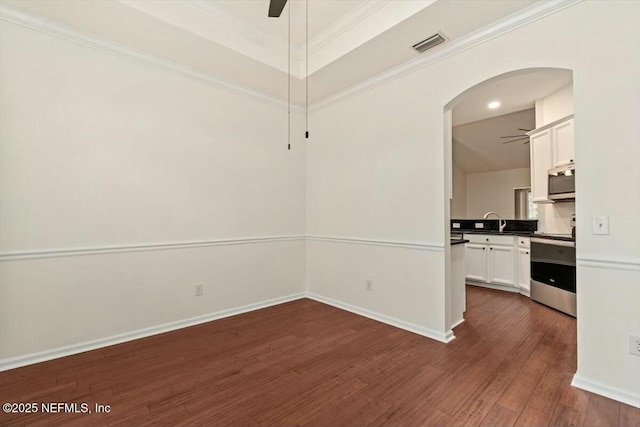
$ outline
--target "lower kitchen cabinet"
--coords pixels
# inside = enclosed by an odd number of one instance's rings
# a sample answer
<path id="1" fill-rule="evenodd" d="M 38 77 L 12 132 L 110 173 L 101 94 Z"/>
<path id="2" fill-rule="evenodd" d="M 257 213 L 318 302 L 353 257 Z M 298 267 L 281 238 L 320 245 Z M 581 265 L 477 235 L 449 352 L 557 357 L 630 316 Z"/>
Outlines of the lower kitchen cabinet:
<path id="1" fill-rule="evenodd" d="M 515 248 L 512 246 L 490 246 L 488 254 L 488 282 L 503 285 L 512 286 L 516 286 L 515 279 Z"/>
<path id="2" fill-rule="evenodd" d="M 514 236 L 475 234 L 464 235 L 464 238 L 470 241 L 466 246 L 466 278 L 469 280 L 493 285 L 497 285 L 501 288 L 505 287 L 513 291 L 517 291 L 518 287 L 516 283 L 516 242 Z"/>
<path id="3" fill-rule="evenodd" d="M 466 278 L 472 280 L 486 282 L 488 278 L 487 271 L 487 255 L 486 246 L 477 244 L 467 243 L 465 247 Z"/>

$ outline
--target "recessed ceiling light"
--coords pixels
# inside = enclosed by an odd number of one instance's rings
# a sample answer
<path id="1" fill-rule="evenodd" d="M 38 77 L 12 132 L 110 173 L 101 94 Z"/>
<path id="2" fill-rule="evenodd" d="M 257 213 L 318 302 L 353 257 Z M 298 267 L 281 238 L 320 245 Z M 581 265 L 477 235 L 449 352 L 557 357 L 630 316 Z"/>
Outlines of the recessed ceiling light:
<path id="1" fill-rule="evenodd" d="M 500 101 L 493 101 L 487 104 L 488 108 L 492 109 L 496 109 L 497 108 L 501 105 Z"/>

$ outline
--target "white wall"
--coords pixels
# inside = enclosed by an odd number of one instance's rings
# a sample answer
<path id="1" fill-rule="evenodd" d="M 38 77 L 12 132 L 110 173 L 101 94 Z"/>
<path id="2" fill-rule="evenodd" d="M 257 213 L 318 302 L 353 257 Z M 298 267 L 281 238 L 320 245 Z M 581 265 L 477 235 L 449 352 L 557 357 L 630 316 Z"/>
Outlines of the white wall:
<path id="1" fill-rule="evenodd" d="M 529 67 L 560 67 L 574 70 L 576 129 L 576 159 L 583 170 L 597 170 L 599 174 L 579 174 L 578 225 L 578 371 L 575 380 L 583 387 L 633 403 L 640 402 L 640 362 L 628 353 L 628 333 L 640 334 L 640 240 L 628 237 L 640 235 L 640 199 L 627 196 L 640 194 L 640 98 L 640 29 L 637 25 L 638 2 L 582 2 L 373 89 L 313 112 L 314 131 L 306 154 L 307 233 L 335 239 L 261 243 L 175 250 L 165 250 L 12 261 L 5 257 L 0 266 L 0 339 L 3 358 L 121 333 L 294 293 L 299 291 L 306 259 L 307 287 L 313 293 L 414 326 L 421 332 L 447 337 L 445 276 L 449 194 L 445 196 L 443 108 L 457 95 L 494 75 Z M 3 22 L 0 28 L 0 234 L 3 254 L 21 251 L 226 238 L 298 234 L 304 232 L 304 150 L 284 151 L 285 122 L 282 110 Z M 606 214 L 611 220 L 611 235 L 590 235 L 589 217 Z M 205 298 L 191 297 L 193 280 L 206 280 Z M 629 178 L 625 191 L 615 192 L 621 169 Z M 374 280 L 374 291 L 363 292 L 366 279 Z M 618 34 L 613 46 L 600 34 Z M 97 321 L 85 321 L 95 312 Z"/>
<path id="2" fill-rule="evenodd" d="M 466 218 L 473 219 L 482 218 L 486 212 L 495 211 L 504 219 L 515 219 L 515 188 L 530 187 L 531 176 L 529 167 L 505 170 L 480 173 L 467 174 L 466 178 L 467 196 L 467 204 Z"/>
<path id="3" fill-rule="evenodd" d="M 467 176 L 463 169 L 458 166 L 454 163 L 452 167 L 452 173 L 453 195 L 450 208 L 451 208 L 450 214 L 451 218 L 466 218 L 467 212 Z"/>
<path id="4" fill-rule="evenodd" d="M 538 128 L 563 118 L 574 113 L 573 83 L 564 86 L 546 97 L 535 101 L 536 128 Z"/>
<path id="5" fill-rule="evenodd" d="M 640 404 L 640 362 L 628 353 L 628 333 L 640 334 L 640 300 L 637 289 L 640 266 L 640 239 L 628 237 L 640 235 L 640 200 L 629 195 L 640 195 L 640 125 L 636 117 L 640 116 L 640 28 L 637 24 L 640 2 L 582 2 L 434 64 L 315 111 L 312 118 L 317 129 L 307 151 L 307 209 L 309 234 L 420 242 L 444 248 L 449 227 L 446 214 L 450 201 L 445 198 L 443 108 L 457 95 L 492 76 L 524 68 L 555 67 L 574 70 L 576 159 L 582 170 L 599 172 L 577 175 L 580 197 L 577 202 L 578 226 L 578 374 L 582 386 L 613 397 L 612 389 L 627 402 Z M 330 251 L 331 241 L 308 246 L 307 262 L 311 271 L 322 271 L 321 275 L 309 274 L 308 289 L 335 300 L 349 300 L 352 305 L 409 320 L 436 331 L 445 325 L 444 253 L 429 252 L 415 258 L 389 247 L 385 256 L 369 256 L 366 245 L 344 242 L 352 247 L 348 256 L 358 260 L 358 267 L 349 278 L 342 275 L 345 253 Z M 364 279 L 377 271 L 384 262 L 391 291 L 358 294 Z M 611 220 L 611 235 L 592 236 L 589 224 L 592 215 L 608 215 Z M 617 193 L 620 169 L 626 171 L 628 186 Z M 600 34 L 617 34 L 614 46 Z M 602 304 L 602 294 L 607 292 L 607 304 Z M 612 351 L 591 351 L 596 347 Z M 600 274 L 589 274 L 596 267 Z"/>
<path id="6" fill-rule="evenodd" d="M 298 294 L 304 290 L 304 240 L 262 241 L 261 237 L 303 235 L 305 224 L 304 145 L 296 143 L 291 151 L 286 150 L 286 109 L 107 54 L 5 21 L 0 21 L 0 208 L 0 360 L 51 350 Z M 124 247 L 126 252 L 54 257 L 67 250 L 108 250 L 113 247 Z M 173 243 L 214 242 L 209 246 L 174 249 Z M 219 245 L 219 240 L 251 238 L 251 243 Z M 194 297 L 194 283 L 205 283 L 205 296 Z M 31 259 L 16 259 L 20 254 L 35 254 Z M 138 245 L 157 245 L 151 251 Z"/>

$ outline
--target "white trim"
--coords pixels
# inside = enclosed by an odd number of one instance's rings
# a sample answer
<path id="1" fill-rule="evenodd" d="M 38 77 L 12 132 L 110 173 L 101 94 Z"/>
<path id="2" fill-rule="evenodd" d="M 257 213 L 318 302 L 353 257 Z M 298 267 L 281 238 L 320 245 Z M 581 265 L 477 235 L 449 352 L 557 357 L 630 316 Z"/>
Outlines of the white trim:
<path id="1" fill-rule="evenodd" d="M 434 244 L 415 242 L 392 241 L 384 240 L 364 239 L 358 238 L 329 236 L 311 235 L 305 236 L 308 240 L 340 243 L 364 245 L 378 246 L 393 247 L 409 249 L 444 252 L 445 245 L 440 244 Z"/>
<path id="2" fill-rule="evenodd" d="M 465 321 L 465 320 L 463 317 L 462 319 L 454 323 L 451 328 L 452 330 L 458 326 L 464 323 Z"/>
<path id="3" fill-rule="evenodd" d="M 476 281 L 467 277 L 466 280 L 466 284 L 474 286 L 505 291 L 510 292 L 517 293 L 521 293 L 521 289 L 519 287 L 515 287 L 511 286 L 498 284 L 494 283 L 488 283 L 484 282 Z"/>
<path id="4" fill-rule="evenodd" d="M 455 338 L 452 329 L 445 333 L 440 332 L 419 326 L 412 323 L 403 321 L 399 319 L 345 303 L 317 294 L 311 292 L 307 292 L 306 297 L 313 300 L 333 306 L 337 308 L 345 310 L 398 328 L 429 338 L 445 343 L 451 342 Z"/>
<path id="5" fill-rule="evenodd" d="M 431 53 L 427 53 L 347 88 L 310 105 L 309 111 L 319 110 L 335 102 L 345 100 L 451 56 L 515 29 L 578 3 L 583 0 L 551 0 L 536 3 L 483 28 L 443 45 Z M 207 75 L 174 62 L 152 56 L 133 49 L 118 43 L 97 37 L 33 14 L 0 4 L 0 19 L 95 49 L 125 59 L 160 70 L 186 76 L 222 89 L 249 97 L 283 109 L 287 108 L 286 102 L 269 95 L 242 87 L 233 83 Z M 302 111 L 301 105 L 292 105 L 293 111 Z"/>
<path id="6" fill-rule="evenodd" d="M 358 5 L 310 40 L 309 41 L 309 54 L 315 53 L 334 40 L 391 2 L 391 0 L 368 0 Z M 299 49 L 302 54 L 303 46 L 300 46 Z"/>
<path id="7" fill-rule="evenodd" d="M 318 111 L 332 104 L 351 98 L 396 79 L 438 62 L 523 26 L 581 2 L 583 0 L 549 0 L 535 3 L 523 9 L 493 23 L 442 45 L 431 53 L 424 53 L 420 56 L 376 75 L 314 103 L 309 107 L 309 111 Z"/>
<path id="8" fill-rule="evenodd" d="M 288 53 L 286 40 L 282 39 L 256 27 L 228 12 L 222 7 L 213 2 L 201 0 L 179 0 L 184 4 L 197 10 L 201 13 L 209 17 L 217 20 L 231 27 L 236 31 L 252 39 L 267 48 L 273 49 L 281 53 Z M 302 61 L 302 53 L 299 47 L 291 46 L 291 53 L 294 60 Z"/>
<path id="9" fill-rule="evenodd" d="M 629 391 L 623 390 L 606 385 L 594 380 L 583 377 L 575 373 L 571 385 L 578 388 L 601 395 L 614 400 L 639 408 L 640 408 L 640 395 Z"/>
<path id="10" fill-rule="evenodd" d="M 640 271 L 640 260 L 634 259 L 601 259 L 593 257 L 579 257 L 577 260 L 577 265 L 581 267 L 601 268 L 621 270 Z"/>
<path id="11" fill-rule="evenodd" d="M 302 292 L 247 305 L 232 309 L 224 310 L 205 315 L 177 321 L 103 338 L 66 346 L 58 348 L 0 360 L 0 371 L 3 371 L 50 360 L 109 346 L 147 337 L 220 319 L 304 298 L 306 293 Z"/>
<path id="12" fill-rule="evenodd" d="M 275 106 L 283 109 L 287 109 L 287 103 L 281 100 L 263 93 L 242 87 L 233 83 L 208 75 L 174 62 L 147 54 L 110 40 L 98 37 L 36 15 L 18 10 L 0 3 L 0 19 L 78 44 L 159 70 L 192 78 L 201 82 Z M 295 110 L 303 111 L 300 106 L 294 106 Z"/>
<path id="13" fill-rule="evenodd" d="M 445 247 L 441 245 L 406 242 L 350 238 L 319 236 L 291 235 L 278 236 L 255 237 L 194 241 L 153 243 L 130 245 L 123 245 L 77 248 L 53 248 L 17 251 L 10 251 L 0 252 L 0 262 L 48 258 L 108 254 L 113 253 L 167 250 L 245 244 L 272 243 L 276 242 L 310 240 L 364 245 L 393 247 L 409 249 L 443 252 Z"/>
<path id="14" fill-rule="evenodd" d="M 255 237 L 247 238 L 223 239 L 204 241 L 176 242 L 132 245 L 111 246 L 69 249 L 49 249 L 22 251 L 6 252 L 0 253 L 0 262 L 31 259 L 91 255 L 130 252 L 148 251 L 191 248 L 232 245 L 245 244 L 270 243 L 276 242 L 304 240 L 305 236 L 301 235 L 292 235 L 288 236 Z"/>

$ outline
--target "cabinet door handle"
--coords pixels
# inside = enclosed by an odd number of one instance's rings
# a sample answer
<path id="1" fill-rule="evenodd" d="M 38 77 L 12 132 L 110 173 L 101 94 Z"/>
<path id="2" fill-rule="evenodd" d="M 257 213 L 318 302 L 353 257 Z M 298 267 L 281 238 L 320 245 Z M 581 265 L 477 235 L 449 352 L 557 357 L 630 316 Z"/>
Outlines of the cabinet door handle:
<path id="1" fill-rule="evenodd" d="M 528 255 L 530 253 L 528 251 L 524 253 Z"/>
<path id="2" fill-rule="evenodd" d="M 489 238 L 486 238 L 487 243 L 489 240 Z"/>
<path id="3" fill-rule="evenodd" d="M 486 248 L 484 247 L 481 249 L 486 250 Z"/>
<path id="4" fill-rule="evenodd" d="M 490 249 L 491 250 L 493 250 L 492 246 Z"/>

